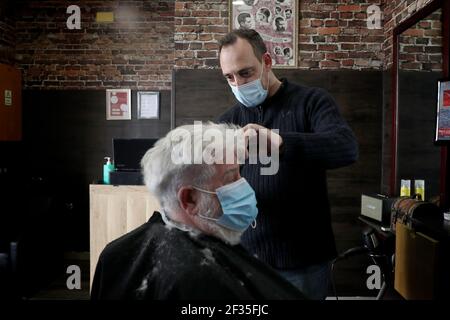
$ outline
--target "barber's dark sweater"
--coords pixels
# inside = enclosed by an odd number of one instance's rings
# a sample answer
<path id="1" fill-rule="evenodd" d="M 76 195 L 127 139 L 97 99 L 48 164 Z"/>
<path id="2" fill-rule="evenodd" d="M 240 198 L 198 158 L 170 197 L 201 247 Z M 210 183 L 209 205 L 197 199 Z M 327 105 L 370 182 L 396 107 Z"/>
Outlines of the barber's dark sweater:
<path id="1" fill-rule="evenodd" d="M 243 126 L 250 123 L 259 124 L 270 129 L 278 129 L 283 141 L 280 156 L 280 165 L 277 175 L 261 175 L 261 164 L 244 164 L 241 169 L 241 175 L 246 178 L 256 192 L 259 212 L 255 229 L 250 228 L 243 234 L 242 243 L 251 254 L 256 254 L 260 259 L 274 267 L 282 269 L 298 268 L 330 260 L 336 256 L 336 249 L 331 225 L 330 208 L 327 191 L 326 170 L 348 165 L 356 161 L 358 156 L 358 146 L 354 134 L 339 112 L 337 105 L 330 95 L 323 89 L 300 86 L 283 79 L 281 87 L 273 96 L 268 98 L 259 107 L 247 108 L 239 103 L 222 115 L 218 121 L 231 123 Z"/>

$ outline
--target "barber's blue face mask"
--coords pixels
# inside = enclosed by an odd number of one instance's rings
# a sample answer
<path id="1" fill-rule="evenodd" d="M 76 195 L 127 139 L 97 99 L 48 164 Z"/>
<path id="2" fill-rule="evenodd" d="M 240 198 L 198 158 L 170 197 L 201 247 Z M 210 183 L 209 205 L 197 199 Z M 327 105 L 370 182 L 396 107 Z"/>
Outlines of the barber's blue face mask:
<path id="1" fill-rule="evenodd" d="M 263 71 L 263 68 L 261 72 L 260 78 L 248 83 L 244 84 L 240 86 L 233 86 L 230 84 L 231 89 L 237 100 L 247 107 L 250 108 L 255 107 L 261 104 L 266 98 L 268 94 L 268 90 L 264 89 L 262 83 L 261 79 Z M 268 86 L 269 88 L 269 81 Z"/>
<path id="2" fill-rule="evenodd" d="M 244 231 L 255 221 L 254 228 L 256 225 L 256 217 L 258 213 L 256 197 L 253 189 L 244 178 L 242 178 L 232 183 L 221 187 L 214 192 L 202 189 L 194 186 L 194 188 L 200 191 L 211 194 L 216 194 L 222 207 L 223 215 L 217 219 L 200 215 L 199 216 L 206 219 L 215 221 L 218 224 L 224 227 L 237 231 Z"/>

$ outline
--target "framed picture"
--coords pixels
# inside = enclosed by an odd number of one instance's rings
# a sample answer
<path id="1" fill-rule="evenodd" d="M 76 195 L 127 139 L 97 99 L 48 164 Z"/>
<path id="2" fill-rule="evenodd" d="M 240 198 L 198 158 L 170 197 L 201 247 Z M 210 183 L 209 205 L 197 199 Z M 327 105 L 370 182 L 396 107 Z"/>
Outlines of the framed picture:
<path id="1" fill-rule="evenodd" d="M 298 0 L 230 0 L 230 30 L 234 29 L 247 28 L 255 29 L 262 37 L 272 58 L 272 63 L 274 68 L 293 68 L 297 67 L 298 54 L 297 45 L 297 31 L 298 19 L 297 15 L 298 5 Z"/>
<path id="2" fill-rule="evenodd" d="M 159 119 L 160 107 L 160 92 L 145 91 L 141 91 L 137 93 L 137 105 L 138 109 L 137 114 L 138 119 Z"/>
<path id="3" fill-rule="evenodd" d="M 106 120 L 131 120 L 131 89 L 106 89 Z"/>
<path id="4" fill-rule="evenodd" d="M 450 80 L 439 80 L 438 83 L 437 108 L 436 123 L 436 130 L 435 141 L 437 142 L 450 141 Z"/>

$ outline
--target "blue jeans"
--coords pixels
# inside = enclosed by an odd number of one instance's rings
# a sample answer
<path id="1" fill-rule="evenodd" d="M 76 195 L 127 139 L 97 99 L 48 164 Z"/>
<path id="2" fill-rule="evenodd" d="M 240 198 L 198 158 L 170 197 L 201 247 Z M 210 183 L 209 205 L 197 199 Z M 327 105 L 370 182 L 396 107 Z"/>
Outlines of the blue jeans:
<path id="1" fill-rule="evenodd" d="M 289 270 L 276 269 L 282 276 L 300 290 L 304 294 L 306 298 L 314 300 L 323 300 L 327 297 L 328 291 L 328 285 L 330 274 L 330 262 L 326 262 L 319 264 L 310 266 L 298 269 L 287 269 Z"/>

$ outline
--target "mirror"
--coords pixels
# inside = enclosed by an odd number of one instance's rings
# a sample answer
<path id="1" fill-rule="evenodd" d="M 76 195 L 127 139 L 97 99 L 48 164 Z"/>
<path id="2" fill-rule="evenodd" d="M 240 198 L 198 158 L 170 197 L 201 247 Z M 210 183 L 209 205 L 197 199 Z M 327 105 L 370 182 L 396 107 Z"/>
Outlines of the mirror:
<path id="1" fill-rule="evenodd" d="M 435 137 L 436 121 L 438 80 L 449 78 L 449 54 L 450 26 L 450 0 L 431 0 L 427 4 L 400 23 L 393 30 L 393 57 L 391 93 L 392 119 L 390 135 L 391 139 L 389 193 L 393 197 L 400 195 L 400 179 L 410 180 L 417 179 L 425 179 L 425 200 L 437 201 L 441 208 L 447 210 L 450 203 L 450 196 L 447 191 L 447 185 L 450 185 L 450 173 L 447 168 L 450 161 L 448 144 L 442 144 L 439 148 L 434 141 Z M 414 184 L 412 180 L 411 193 L 414 194 Z"/>
<path id="2" fill-rule="evenodd" d="M 443 70 L 442 23 L 442 9 L 440 8 L 421 19 L 398 35 L 398 70 L 397 79 L 398 83 L 397 100 L 397 161 L 396 194 L 400 193 L 401 179 L 411 180 L 411 195 L 415 194 L 414 180 L 425 180 L 425 200 L 432 201 L 439 199 L 441 163 L 441 147 L 434 144 L 435 133 L 438 81 L 444 77 Z"/>

